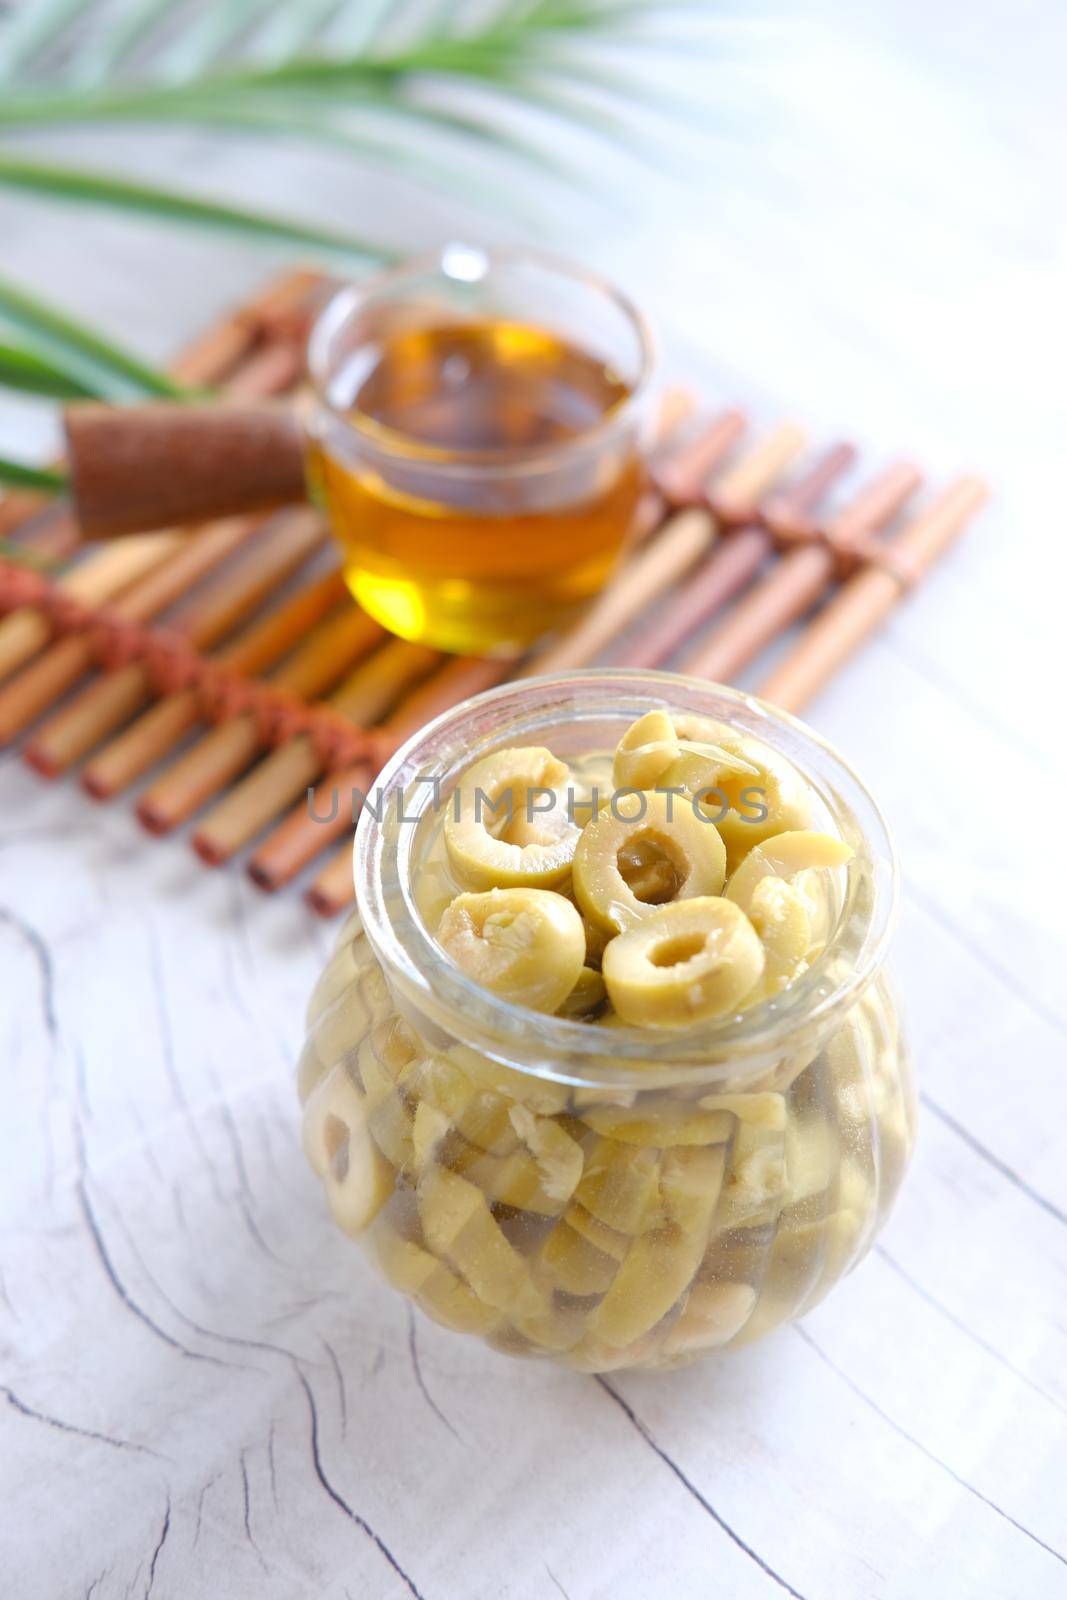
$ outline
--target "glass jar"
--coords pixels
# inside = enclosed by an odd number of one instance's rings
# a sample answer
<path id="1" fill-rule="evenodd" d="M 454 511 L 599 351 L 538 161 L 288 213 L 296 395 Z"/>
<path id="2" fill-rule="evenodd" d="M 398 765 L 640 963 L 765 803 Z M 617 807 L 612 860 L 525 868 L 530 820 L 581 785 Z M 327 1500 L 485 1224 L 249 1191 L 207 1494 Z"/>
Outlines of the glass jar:
<path id="1" fill-rule="evenodd" d="M 830 747 L 797 720 L 745 694 L 673 675 L 602 670 L 512 684 L 469 701 L 424 728 L 392 759 L 361 818 L 355 845 L 357 904 L 312 997 L 299 1075 L 306 1148 L 339 1225 L 360 1241 L 380 1272 L 438 1322 L 514 1354 L 545 1356 L 585 1371 L 674 1366 L 713 1350 L 743 1345 L 810 1309 L 864 1255 L 888 1214 L 907 1165 L 916 1129 L 913 1079 L 882 969 L 896 904 L 896 865 L 883 818 L 861 782 Z M 514 1007 L 477 986 L 445 958 L 417 914 L 412 874 L 453 785 L 471 763 L 499 746 L 545 744 L 563 759 L 614 746 L 626 726 L 654 705 L 725 721 L 782 753 L 813 788 L 819 826 L 839 834 L 855 852 L 834 895 L 822 951 L 790 988 L 734 1016 L 671 1033 L 569 1020 Z"/>

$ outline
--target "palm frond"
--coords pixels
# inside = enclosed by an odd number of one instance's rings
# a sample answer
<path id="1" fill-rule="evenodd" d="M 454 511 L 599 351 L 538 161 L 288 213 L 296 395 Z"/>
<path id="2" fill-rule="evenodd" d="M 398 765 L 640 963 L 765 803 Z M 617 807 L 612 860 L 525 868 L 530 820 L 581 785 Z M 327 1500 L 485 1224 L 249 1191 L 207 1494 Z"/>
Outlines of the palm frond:
<path id="1" fill-rule="evenodd" d="M 205 226 L 279 243 L 296 244 L 377 263 L 389 258 L 389 252 L 356 235 L 338 232 L 277 215 L 209 201 L 186 193 L 80 169 L 11 159 L 0 156 L 0 185 L 51 198 L 133 212 L 164 220 Z"/>
<path id="2" fill-rule="evenodd" d="M 114 173 L 35 156 L 33 133 L 120 126 L 224 130 L 230 137 L 316 146 L 439 189 L 460 188 L 465 200 L 528 211 L 537 202 L 508 169 L 519 163 L 549 180 L 603 191 L 601 163 L 560 155 L 559 126 L 579 127 L 591 139 L 658 162 L 646 131 L 633 126 L 638 107 L 675 114 L 681 101 L 648 87 L 642 54 L 650 45 L 685 52 L 687 20 L 735 0 L 120 0 L 26 0 L 10 14 L 0 14 L 0 189 L 41 200 L 94 207 L 324 253 L 361 266 L 391 258 L 380 240 Z M 60 311 L 0 278 L 0 386 L 61 400 L 84 395 L 175 394 L 171 381 Z M 0 479 L 25 484 L 35 470 L 7 462 Z"/>
<path id="3" fill-rule="evenodd" d="M 36 351 L 0 342 L 0 385 L 28 395 L 66 401 L 102 397 L 102 389 L 65 370 Z"/>
<path id="4" fill-rule="evenodd" d="M 103 378 L 104 384 L 124 384 L 141 394 L 175 398 L 183 392 L 173 382 L 100 334 L 32 295 L 18 285 L 0 277 L 0 319 L 23 336 L 33 341 L 34 348 L 42 352 L 42 359 L 62 368 L 73 382 L 82 382 L 94 389 Z"/>
<path id="5" fill-rule="evenodd" d="M 0 457 L 0 484 L 13 488 L 34 490 L 48 494 L 61 494 L 67 489 L 67 480 L 63 474 Z"/>

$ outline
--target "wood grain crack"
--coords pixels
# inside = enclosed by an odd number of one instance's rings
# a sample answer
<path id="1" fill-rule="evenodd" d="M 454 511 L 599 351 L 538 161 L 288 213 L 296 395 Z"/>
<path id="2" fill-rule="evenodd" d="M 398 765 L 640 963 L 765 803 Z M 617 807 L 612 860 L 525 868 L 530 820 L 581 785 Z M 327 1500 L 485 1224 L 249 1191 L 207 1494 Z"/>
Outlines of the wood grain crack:
<path id="1" fill-rule="evenodd" d="M 132 1297 L 119 1276 L 106 1246 L 89 1197 L 84 1175 L 77 1180 L 76 1191 L 83 1219 L 104 1273 L 120 1301 L 131 1314 L 165 1344 L 188 1359 L 220 1366 L 228 1365 L 216 1357 L 191 1350 L 161 1327 Z"/>
<path id="2" fill-rule="evenodd" d="M 565 1589 L 556 1576 L 547 1562 L 544 1562 L 545 1571 L 556 1589 L 564 1598 L 564 1600 L 570 1600 L 570 1597 Z"/>
<path id="3" fill-rule="evenodd" d="M 873 1251 L 911 1290 L 955 1328 L 1052 1407 L 1067 1415 L 1067 1406 L 1008 1359 L 998 1348 L 988 1341 L 948 1308 L 907 1272 L 905 1268 L 879 1243 L 875 1243 Z"/>
<path id="4" fill-rule="evenodd" d="M 408 1326 L 408 1347 L 411 1364 L 417 1385 L 427 1404 L 431 1410 L 454 1437 L 462 1444 L 462 1439 L 454 1426 L 438 1406 L 429 1392 L 422 1375 L 418 1354 L 415 1316 L 413 1308 L 409 1303 L 406 1307 Z"/>
<path id="5" fill-rule="evenodd" d="M 1062 1565 L 1067 1566 L 1067 1559 L 957 1472 L 934 1452 L 900 1425 L 841 1368 L 831 1358 L 802 1326 L 794 1323 L 793 1331 L 838 1378 L 859 1399 L 891 1429 L 969 1493 Z"/>
<path id="6" fill-rule="evenodd" d="M 159 1459 L 165 1459 L 160 1453 L 146 1446 L 81 1427 L 30 1406 L 22 1400 L 8 1386 L 0 1385 L 0 1394 L 4 1395 L 11 1407 L 26 1418 L 35 1421 L 69 1435 L 104 1444 L 113 1448 L 147 1455 Z"/>
<path id="7" fill-rule="evenodd" d="M 411 1578 L 404 1570 L 389 1548 L 368 1522 L 353 1509 L 327 1478 L 322 1464 L 319 1441 L 318 1413 L 311 1386 L 303 1373 L 297 1370 L 297 1377 L 304 1391 L 310 1414 L 310 1444 L 313 1469 L 324 1491 L 337 1506 L 376 1546 L 384 1558 L 406 1586 L 415 1600 L 425 1600 Z"/>
<path id="8" fill-rule="evenodd" d="M 40 933 L 21 916 L 8 907 L 0 907 L 0 922 L 10 928 L 23 942 L 31 953 L 39 976 L 40 1004 L 42 1019 L 49 1042 L 54 1048 L 58 1037 L 58 1025 L 55 1004 L 55 972 L 51 953 L 46 942 Z"/>
<path id="9" fill-rule="evenodd" d="M 324 1337 L 320 1339 L 329 1360 L 337 1383 L 341 1420 L 341 1433 L 343 1438 L 347 1432 L 348 1420 L 347 1395 L 343 1373 L 335 1351 L 332 1346 Z"/>
<path id="10" fill-rule="evenodd" d="M 215 1472 L 201 1487 L 198 1495 L 193 1544 L 194 1548 L 199 1543 L 203 1514 L 203 1508 L 206 1495 L 212 1486 L 218 1481 L 220 1474 Z"/>
<path id="11" fill-rule="evenodd" d="M 256 1556 L 264 1573 L 269 1570 L 251 1530 L 251 1494 L 247 1463 L 247 1449 L 242 1449 L 239 1454 L 243 1499 L 243 1523 L 246 1540 Z"/>
<path id="12" fill-rule="evenodd" d="M 1067 1225 L 1067 1214 L 1052 1201 L 1030 1185 L 1020 1174 L 982 1143 L 926 1092 L 922 1092 L 919 1098 L 924 1107 L 930 1111 L 977 1155 L 991 1166 L 1021 1193 L 1061 1224 Z"/>
<path id="13" fill-rule="evenodd" d="M 145 1592 L 145 1600 L 149 1600 L 154 1585 L 157 1563 L 169 1533 L 171 1522 L 171 1502 L 168 1495 L 161 1531 L 150 1560 L 148 1576 Z"/>
<path id="14" fill-rule="evenodd" d="M 795 1600 L 805 1600 L 804 1596 L 776 1571 L 740 1536 L 711 1504 L 656 1440 L 650 1431 L 621 1396 L 602 1375 L 594 1374 L 595 1381 L 623 1412 L 648 1445 L 714 1522 L 747 1557 L 751 1560 L 780 1588 Z"/>
<path id="15" fill-rule="evenodd" d="M 974 939 L 947 917 L 938 905 L 916 890 L 909 881 L 904 891 L 908 899 L 913 903 L 950 938 L 968 953 L 984 970 L 990 974 L 1017 1000 L 1062 1037 L 1067 1036 L 1067 1021 L 1038 995 L 1033 993 L 1019 982 L 1015 975 L 990 956 L 987 946 Z"/>

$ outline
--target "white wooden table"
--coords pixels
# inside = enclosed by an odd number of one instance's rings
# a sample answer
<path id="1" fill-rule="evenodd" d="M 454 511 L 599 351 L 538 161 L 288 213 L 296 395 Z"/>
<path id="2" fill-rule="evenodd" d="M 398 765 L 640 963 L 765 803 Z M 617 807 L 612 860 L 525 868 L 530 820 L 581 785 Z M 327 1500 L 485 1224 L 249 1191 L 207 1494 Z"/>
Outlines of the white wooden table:
<path id="1" fill-rule="evenodd" d="M 0 763 L 0 970 L 4 1087 L 0 1151 L 0 1591 L 19 1600 L 174 1600 L 603 1599 L 1036 1600 L 1067 1594 L 1067 1012 L 1063 798 L 1064 527 L 1053 450 L 1062 443 L 1066 244 L 1053 176 L 1065 136 L 1053 81 L 1062 52 L 1052 3 L 1030 7 L 1025 35 L 1006 5 L 930 9 L 901 0 L 850 23 L 738 69 L 783 95 L 779 125 L 719 162 L 639 193 L 625 225 L 567 224 L 570 246 L 625 279 L 667 327 L 673 361 L 769 417 L 792 407 L 824 437 L 846 423 L 883 453 L 909 445 L 941 472 L 978 465 L 994 480 L 998 501 L 963 545 L 810 715 L 866 775 L 897 829 L 907 876 L 895 963 L 921 1071 L 923 1114 L 918 1155 L 893 1220 L 871 1256 L 802 1326 L 688 1372 L 597 1380 L 506 1360 L 413 1316 L 333 1228 L 299 1149 L 293 1080 L 305 999 L 332 935 L 292 897 L 265 902 L 237 868 L 213 875 L 192 865 L 186 841 L 148 842 L 123 805 L 93 809 L 72 785 L 44 786 L 10 753 Z M 156 357 L 261 278 L 278 258 L 0 200 L 5 269 L 98 318 Z M 361 208 L 375 184 L 303 158 L 263 164 L 195 140 L 97 139 L 82 154 L 220 188 L 282 194 L 314 215 Z M 454 212 L 400 198 L 391 223 L 411 243 L 439 237 Z M 8 453 L 45 441 L 40 419 L 4 407 L 0 427 Z"/>

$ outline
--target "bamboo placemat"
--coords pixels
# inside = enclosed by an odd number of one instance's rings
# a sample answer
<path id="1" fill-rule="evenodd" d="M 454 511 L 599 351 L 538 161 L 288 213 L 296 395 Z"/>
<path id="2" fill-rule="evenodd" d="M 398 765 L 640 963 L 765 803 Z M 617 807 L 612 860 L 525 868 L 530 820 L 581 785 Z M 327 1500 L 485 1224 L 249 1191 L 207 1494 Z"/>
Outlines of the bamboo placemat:
<path id="1" fill-rule="evenodd" d="M 572 630 L 517 663 L 451 657 L 388 636 L 348 598 L 323 518 L 310 509 L 239 518 L 84 548 L 68 510 L 25 492 L 0 499 L 0 535 L 19 550 L 0 562 L 0 743 L 24 739 L 24 759 L 48 779 L 79 768 L 82 787 L 97 801 L 112 800 L 151 775 L 134 808 L 142 826 L 159 836 L 192 821 L 191 844 L 203 862 L 220 866 L 254 844 L 246 869 L 263 890 L 278 890 L 313 863 L 321 863 L 306 898 L 324 916 L 341 911 L 351 900 L 349 793 L 366 792 L 388 754 L 425 721 L 470 695 L 506 679 L 600 663 L 674 669 L 730 683 L 791 629 L 790 643 L 755 691 L 789 710 L 800 710 L 847 661 L 962 531 L 987 496 L 982 481 L 967 475 L 918 501 L 923 474 L 904 460 L 863 479 L 853 444 L 841 440 L 809 456 L 804 431 L 790 420 L 752 439 L 745 415 L 733 409 L 702 418 L 684 393 L 664 397 L 638 540 L 616 580 Z M 330 284 L 303 269 L 284 276 L 187 347 L 170 369 L 180 381 L 252 400 L 289 392 L 301 381 L 306 328 Z"/>

